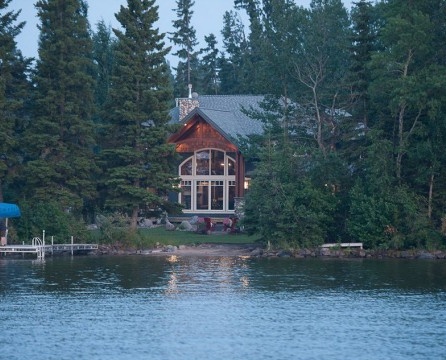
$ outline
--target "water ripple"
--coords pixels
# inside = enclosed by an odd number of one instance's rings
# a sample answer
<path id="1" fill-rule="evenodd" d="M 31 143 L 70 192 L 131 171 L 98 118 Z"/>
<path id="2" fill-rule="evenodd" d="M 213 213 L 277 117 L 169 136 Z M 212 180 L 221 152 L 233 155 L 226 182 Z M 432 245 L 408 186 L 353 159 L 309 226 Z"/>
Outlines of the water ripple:
<path id="1" fill-rule="evenodd" d="M 24 261 L 0 260 L 0 331 L 2 335 L 1 359 L 163 359 L 426 359 L 442 359 L 446 343 L 445 277 L 446 266 L 445 262 L 363 261 L 334 261 L 320 260 L 212 258 L 93 257 L 55 258 L 40 264 Z"/>

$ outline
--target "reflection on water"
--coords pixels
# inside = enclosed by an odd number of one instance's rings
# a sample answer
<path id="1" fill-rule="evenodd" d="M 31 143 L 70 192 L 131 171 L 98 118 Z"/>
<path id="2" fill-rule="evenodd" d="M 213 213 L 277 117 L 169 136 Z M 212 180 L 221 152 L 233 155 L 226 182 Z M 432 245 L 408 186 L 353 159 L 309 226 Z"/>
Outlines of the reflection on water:
<path id="1" fill-rule="evenodd" d="M 142 256 L 51 258 L 43 262 L 0 258 L 0 331 L 2 335 L 0 359 L 265 359 L 442 359 L 446 345 L 446 306 L 446 261 L 305 259 L 254 259 L 238 257 L 183 257 L 172 255 L 165 257 L 146 257 Z"/>

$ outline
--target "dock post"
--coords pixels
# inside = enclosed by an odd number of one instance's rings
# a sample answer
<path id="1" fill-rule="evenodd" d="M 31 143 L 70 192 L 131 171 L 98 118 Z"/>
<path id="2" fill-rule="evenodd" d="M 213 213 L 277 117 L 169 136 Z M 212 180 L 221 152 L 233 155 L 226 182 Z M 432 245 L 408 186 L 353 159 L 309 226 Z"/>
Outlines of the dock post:
<path id="1" fill-rule="evenodd" d="M 45 257 L 45 230 L 43 230 L 42 248 L 42 254 L 41 256 L 43 260 Z"/>
<path id="2" fill-rule="evenodd" d="M 75 237 L 71 236 L 71 256 L 73 256 L 73 250 L 74 238 Z"/>
<path id="3" fill-rule="evenodd" d="M 54 240 L 54 236 L 51 236 L 51 256 L 53 256 L 53 252 Z"/>

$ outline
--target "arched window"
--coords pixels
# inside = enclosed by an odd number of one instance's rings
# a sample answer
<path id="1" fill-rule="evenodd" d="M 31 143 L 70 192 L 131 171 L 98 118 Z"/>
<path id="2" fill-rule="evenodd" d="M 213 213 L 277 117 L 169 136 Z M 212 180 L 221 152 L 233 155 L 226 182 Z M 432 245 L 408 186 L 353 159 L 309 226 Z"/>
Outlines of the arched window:
<path id="1" fill-rule="evenodd" d="M 194 153 L 194 155 L 184 160 L 179 167 L 179 174 L 181 178 L 181 191 L 179 195 L 179 201 L 184 207 L 185 212 L 230 212 L 234 210 L 235 183 L 235 160 L 225 152 L 217 149 L 200 149 Z"/>

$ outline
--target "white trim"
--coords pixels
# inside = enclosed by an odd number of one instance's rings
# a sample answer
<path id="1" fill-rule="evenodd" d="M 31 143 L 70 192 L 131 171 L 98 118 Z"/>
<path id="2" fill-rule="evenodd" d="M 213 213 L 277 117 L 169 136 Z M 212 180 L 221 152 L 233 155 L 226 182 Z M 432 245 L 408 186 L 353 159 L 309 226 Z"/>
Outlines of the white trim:
<path id="1" fill-rule="evenodd" d="M 178 167 L 178 172 L 181 179 L 180 188 L 183 182 L 189 182 L 191 189 L 191 209 L 183 209 L 184 213 L 204 212 L 209 213 L 230 213 L 234 212 L 234 209 L 229 209 L 229 190 L 230 186 L 235 186 L 235 175 L 229 175 L 229 159 L 235 166 L 235 159 L 229 156 L 226 152 L 219 149 L 211 148 L 206 148 L 195 151 L 193 155 L 184 160 Z M 224 154 L 224 175 L 196 175 L 197 167 L 196 158 L 196 154 L 204 151 L 217 151 Z M 223 187 L 223 209 L 212 209 L 212 183 L 216 182 L 221 182 L 221 186 Z M 207 200 L 208 201 L 207 208 L 203 209 L 197 209 L 197 198 L 198 192 L 197 187 L 200 182 L 206 182 Z M 184 165 L 191 160 L 192 158 L 191 171 L 192 175 L 181 175 L 181 170 Z M 178 201 L 180 204 L 183 200 L 183 195 L 181 191 L 178 195 Z M 209 156 L 209 174 L 212 169 L 211 156 Z"/>

